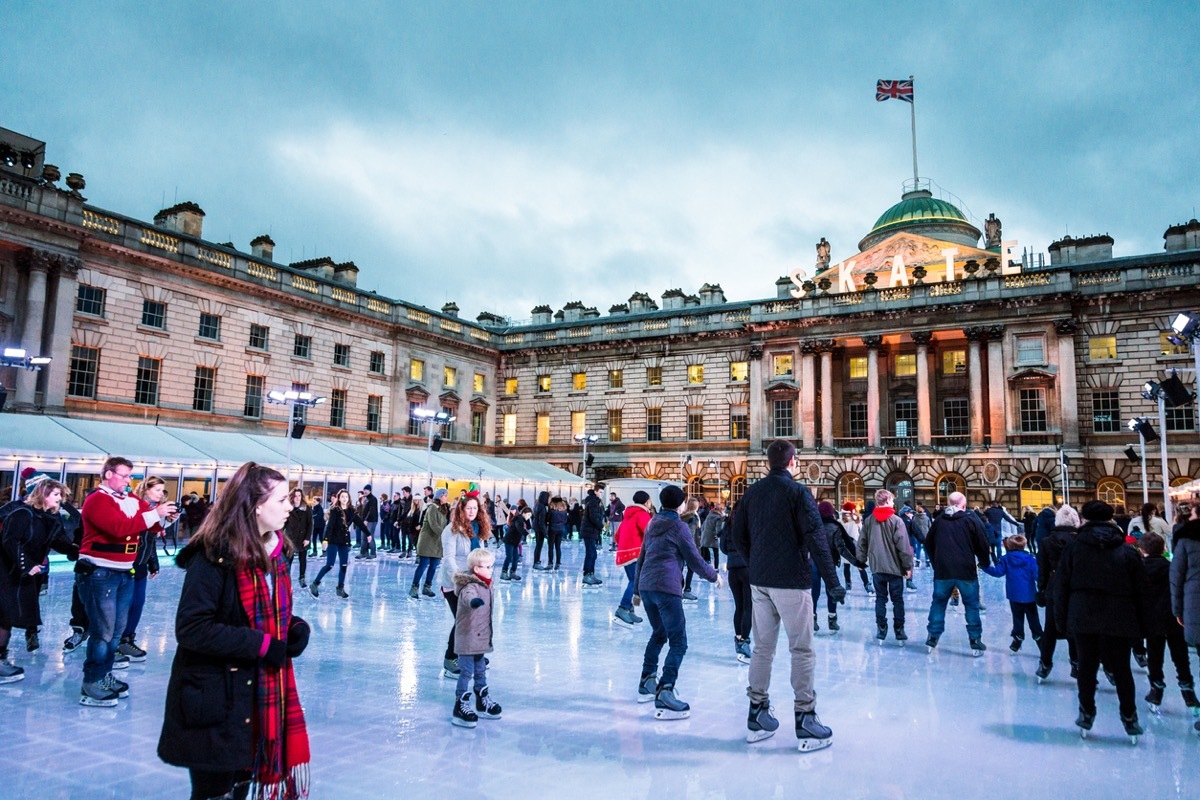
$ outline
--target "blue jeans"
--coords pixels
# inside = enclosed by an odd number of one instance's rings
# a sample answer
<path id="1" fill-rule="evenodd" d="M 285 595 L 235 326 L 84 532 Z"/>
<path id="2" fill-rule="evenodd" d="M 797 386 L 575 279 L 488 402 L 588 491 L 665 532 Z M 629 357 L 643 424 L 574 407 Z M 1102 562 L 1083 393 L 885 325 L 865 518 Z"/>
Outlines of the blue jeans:
<path id="1" fill-rule="evenodd" d="M 317 575 L 314 584 L 318 584 L 331 569 L 336 561 L 340 561 L 339 576 L 337 585 L 340 587 L 344 586 L 344 582 L 349 554 L 349 545 L 339 545 L 329 544 L 326 550 L 326 562 Z"/>
<path id="2" fill-rule="evenodd" d="M 420 585 L 422 574 L 425 574 L 425 586 L 430 586 L 437 571 L 441 559 L 432 557 L 420 556 L 418 560 L 418 564 L 412 582 L 413 587 Z"/>
<path id="3" fill-rule="evenodd" d="M 585 545 L 585 558 L 583 568 L 583 574 L 594 574 L 597 557 L 597 540 L 590 536 L 582 538 Z"/>
<path id="4" fill-rule="evenodd" d="M 519 545 L 513 545 L 505 544 L 505 560 L 503 565 L 502 572 L 515 572 L 519 563 Z"/>
<path id="5" fill-rule="evenodd" d="M 812 573 L 812 591 L 814 615 L 816 612 L 817 607 L 821 594 L 821 586 L 823 579 L 820 575 L 816 560 L 811 561 Z M 837 604 L 833 597 L 827 592 L 827 610 L 829 615 L 836 615 L 837 611 Z"/>
<path id="6" fill-rule="evenodd" d="M 642 672 L 643 676 L 656 674 L 658 670 L 658 660 L 663 646 L 669 644 L 669 648 L 658 683 L 658 687 L 674 687 L 679 669 L 687 649 L 686 623 L 680 596 L 654 591 L 644 591 L 640 593 L 647 617 L 653 629 L 645 650 Z"/>
<path id="7" fill-rule="evenodd" d="M 965 611 L 967 632 L 970 638 L 979 639 L 982 635 L 982 624 L 980 612 L 979 586 L 977 581 L 955 580 L 934 580 L 934 590 L 928 620 L 927 630 L 930 636 L 939 637 L 944 633 L 946 608 L 953 590 L 957 588 L 962 598 Z"/>
<path id="8" fill-rule="evenodd" d="M 627 579 L 627 585 L 619 604 L 620 607 L 630 611 L 633 611 L 632 600 L 637 573 L 637 561 L 635 560 L 623 566 Z"/>
<path id="9" fill-rule="evenodd" d="M 133 593 L 133 575 L 127 570 L 116 570 L 97 567 L 90 575 L 76 574 L 76 583 L 89 620 L 87 651 L 83 670 L 85 683 L 93 683 L 100 680 L 112 670 L 120 633 L 124 633 Z"/>
<path id="10" fill-rule="evenodd" d="M 910 543 L 913 553 L 914 559 L 920 560 L 924 551 L 924 544 L 914 535 L 910 535 Z"/>
<path id="11" fill-rule="evenodd" d="M 122 639 L 133 641 L 136 636 L 136 631 L 144 608 L 147 592 L 147 586 L 148 578 L 146 574 L 139 577 L 134 577 L 133 582 L 132 596 L 126 624 L 123 631 Z"/>
<path id="12" fill-rule="evenodd" d="M 458 655 L 458 661 L 459 673 L 457 679 L 456 692 L 459 697 L 468 691 L 472 677 L 474 681 L 474 691 L 478 693 L 487 686 L 486 667 L 485 657 L 482 653 L 477 655 Z"/>

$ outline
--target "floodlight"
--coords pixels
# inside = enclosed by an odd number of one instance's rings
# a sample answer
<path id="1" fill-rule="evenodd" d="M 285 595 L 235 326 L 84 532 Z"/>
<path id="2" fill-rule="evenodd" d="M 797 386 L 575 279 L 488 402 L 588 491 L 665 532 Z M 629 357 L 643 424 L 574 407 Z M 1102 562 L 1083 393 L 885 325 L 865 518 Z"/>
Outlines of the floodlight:
<path id="1" fill-rule="evenodd" d="M 30 366 L 43 366 L 47 365 L 51 363 L 52 359 L 51 357 L 32 357 L 29 361 Z"/>
<path id="2" fill-rule="evenodd" d="M 1156 441 L 1160 438 L 1149 421 L 1143 418 L 1135 418 L 1129 422 L 1130 429 L 1140 434 L 1145 443 L 1150 443 Z"/>
<path id="3" fill-rule="evenodd" d="M 1173 317 L 1171 323 L 1171 327 L 1175 334 L 1181 337 L 1188 338 L 1195 338 L 1200 331 L 1200 315 L 1185 312 L 1181 312 Z"/>
<path id="4" fill-rule="evenodd" d="M 22 348 L 5 347 L 3 351 L 4 358 L 24 358 L 26 355 L 26 351 Z"/>
<path id="5" fill-rule="evenodd" d="M 1176 373 L 1172 372 L 1171 376 L 1160 384 L 1160 390 L 1168 407 L 1185 407 L 1191 404 L 1194 399 L 1192 394 L 1178 377 Z"/>
<path id="6" fill-rule="evenodd" d="M 1124 453 L 1129 461 L 1136 464 L 1141 462 L 1141 458 L 1133 445 L 1129 445 L 1125 450 Z"/>

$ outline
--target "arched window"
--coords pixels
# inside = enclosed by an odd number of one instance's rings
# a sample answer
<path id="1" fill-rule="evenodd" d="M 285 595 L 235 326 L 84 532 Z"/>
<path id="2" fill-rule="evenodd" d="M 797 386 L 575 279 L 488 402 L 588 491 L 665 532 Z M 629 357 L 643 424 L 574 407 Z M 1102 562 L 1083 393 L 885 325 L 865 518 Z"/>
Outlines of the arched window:
<path id="1" fill-rule="evenodd" d="M 893 472 L 885 479 L 884 488 L 891 492 L 895 497 L 895 507 L 899 509 L 906 504 L 913 507 L 914 501 L 914 486 L 911 476 L 903 472 Z"/>
<path id="2" fill-rule="evenodd" d="M 745 491 L 747 483 L 745 476 L 738 475 L 732 478 L 729 484 L 729 503 L 735 503 L 740 501 Z"/>
<path id="3" fill-rule="evenodd" d="M 1096 487 L 1096 498 L 1112 506 L 1125 505 L 1126 501 L 1125 484 L 1120 480 L 1113 477 L 1106 477 L 1099 480 Z"/>
<path id="4" fill-rule="evenodd" d="M 857 472 L 845 472 L 838 478 L 837 487 L 839 506 L 848 501 L 855 503 L 860 510 L 863 508 L 865 491 L 863 479 Z"/>
<path id="5" fill-rule="evenodd" d="M 687 482 L 687 495 L 690 497 L 694 496 L 699 497 L 704 496 L 704 484 L 702 475 L 692 475 Z"/>
<path id="6" fill-rule="evenodd" d="M 966 494 L 966 483 L 964 478 L 960 475 L 956 473 L 944 473 L 937 478 L 936 485 L 936 503 L 938 507 L 946 507 L 949 503 L 949 495 L 955 492 Z"/>
<path id="7" fill-rule="evenodd" d="M 1038 473 L 1034 473 L 1024 477 L 1019 483 L 1020 497 L 1019 504 L 1023 506 L 1027 505 L 1037 509 L 1054 505 L 1054 486 L 1050 479 L 1044 475 Z"/>

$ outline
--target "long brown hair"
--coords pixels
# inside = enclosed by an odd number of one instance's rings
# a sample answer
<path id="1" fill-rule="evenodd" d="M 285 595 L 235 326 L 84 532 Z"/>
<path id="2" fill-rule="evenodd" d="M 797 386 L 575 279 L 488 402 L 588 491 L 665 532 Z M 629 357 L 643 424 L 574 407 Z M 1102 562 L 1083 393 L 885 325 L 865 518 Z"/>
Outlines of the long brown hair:
<path id="1" fill-rule="evenodd" d="M 478 496 L 470 496 L 457 501 L 452 508 L 450 516 L 450 528 L 457 534 L 469 538 L 474 536 L 474 531 L 465 513 L 466 504 L 474 500 L 477 504 L 478 512 L 475 522 L 479 525 L 479 541 L 486 542 L 491 538 L 492 528 L 492 523 L 481 500 Z"/>
<path id="2" fill-rule="evenodd" d="M 208 559 L 215 564 L 227 558 L 237 570 L 253 567 L 264 570 L 269 568 L 268 556 L 257 525 L 256 509 L 285 478 L 276 470 L 248 461 L 229 480 L 192 541 L 202 546 Z M 291 555 L 292 548 L 287 536 L 281 537 L 285 557 Z"/>

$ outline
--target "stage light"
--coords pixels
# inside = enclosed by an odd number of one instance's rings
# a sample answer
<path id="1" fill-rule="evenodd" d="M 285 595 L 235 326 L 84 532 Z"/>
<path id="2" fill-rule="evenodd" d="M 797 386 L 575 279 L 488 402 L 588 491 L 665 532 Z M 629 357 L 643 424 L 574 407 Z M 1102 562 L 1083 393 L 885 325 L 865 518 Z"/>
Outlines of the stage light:
<path id="1" fill-rule="evenodd" d="M 1181 337 L 1188 338 L 1195 338 L 1200 331 L 1200 315 L 1185 312 L 1181 312 L 1174 317 L 1171 322 L 1171 327 L 1175 334 Z"/>
<path id="2" fill-rule="evenodd" d="M 1147 444 L 1159 440 L 1159 436 L 1149 421 L 1143 418 L 1136 418 L 1129 421 L 1128 426 L 1130 430 L 1139 433 Z"/>
<path id="3" fill-rule="evenodd" d="M 1132 444 L 1125 449 L 1124 453 L 1129 461 L 1136 464 L 1141 462 L 1141 458 Z"/>
<path id="4" fill-rule="evenodd" d="M 1159 385 L 1159 389 L 1163 396 L 1168 407 L 1185 407 L 1191 404 L 1194 399 L 1192 394 L 1178 377 L 1176 373 L 1172 372 L 1171 376 Z"/>

